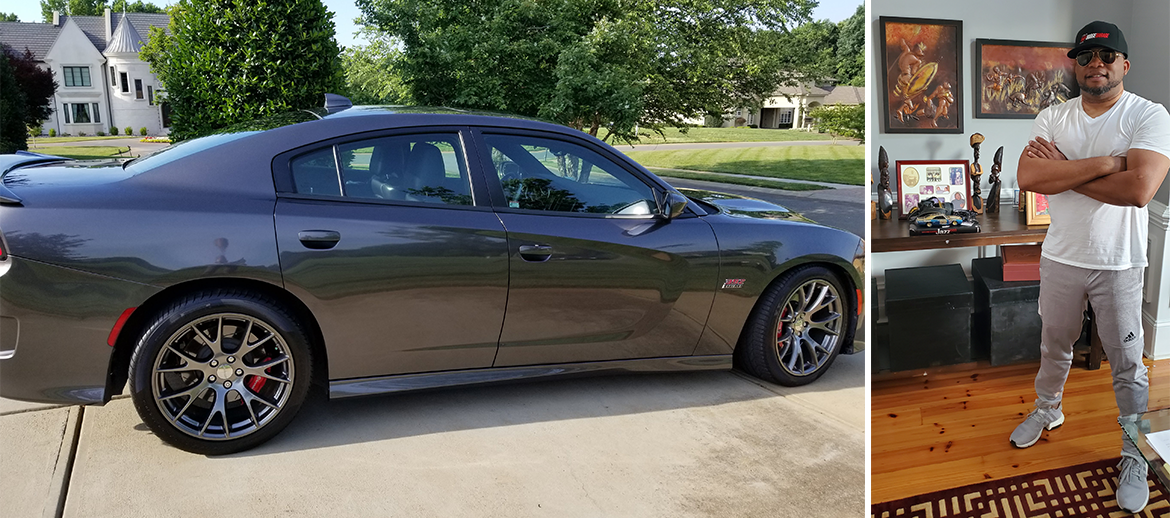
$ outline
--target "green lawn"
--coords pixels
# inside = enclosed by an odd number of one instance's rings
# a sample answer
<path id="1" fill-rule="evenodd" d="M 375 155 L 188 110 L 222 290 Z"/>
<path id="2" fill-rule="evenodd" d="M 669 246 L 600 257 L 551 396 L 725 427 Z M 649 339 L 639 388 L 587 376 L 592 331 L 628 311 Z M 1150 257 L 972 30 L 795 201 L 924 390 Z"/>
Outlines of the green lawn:
<path id="1" fill-rule="evenodd" d="M 32 146 L 35 140 L 36 145 L 55 143 L 61 143 L 85 141 L 102 140 L 125 138 L 143 138 L 135 135 L 121 135 L 113 136 L 108 135 L 104 136 L 93 136 L 49 137 L 37 137 L 29 139 L 29 145 Z"/>
<path id="2" fill-rule="evenodd" d="M 804 191 L 828 189 L 829 188 L 814 184 L 796 183 L 745 177 L 733 175 L 710 173 L 698 173 L 649 167 L 657 176 L 706 181 L 749 186 L 795 191 Z"/>
<path id="3" fill-rule="evenodd" d="M 737 142 L 805 141 L 816 140 L 831 140 L 831 135 L 797 130 L 737 128 L 688 128 L 684 134 L 679 128 L 665 128 L 663 137 L 650 130 L 640 129 L 640 144 L 682 143 Z M 607 132 L 603 127 L 598 133 L 598 138 L 604 139 Z M 614 145 L 627 144 L 624 142 L 608 142 Z"/>
<path id="4" fill-rule="evenodd" d="M 41 147 L 30 147 L 30 151 L 51 155 L 83 160 L 92 159 L 115 158 L 130 158 L 129 151 L 130 147 L 100 146 L 59 146 Z"/>
<path id="5" fill-rule="evenodd" d="M 788 146 L 710 149 L 640 151 L 626 152 L 628 156 L 648 168 L 668 168 L 800 180 L 808 180 L 853 185 L 864 185 L 864 147 L 855 145 L 827 146 Z"/>

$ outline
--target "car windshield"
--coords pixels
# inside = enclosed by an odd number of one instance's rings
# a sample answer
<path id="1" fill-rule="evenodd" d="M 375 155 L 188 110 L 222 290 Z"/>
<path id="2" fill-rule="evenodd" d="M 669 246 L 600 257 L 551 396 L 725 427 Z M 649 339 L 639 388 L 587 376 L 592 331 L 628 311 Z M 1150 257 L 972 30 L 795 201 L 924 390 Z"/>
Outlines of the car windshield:
<path id="1" fill-rule="evenodd" d="M 125 169 L 138 173 L 150 170 L 198 152 L 267 130 L 299 123 L 320 119 L 324 113 L 323 109 L 288 111 L 287 112 L 236 124 L 221 129 L 210 135 L 180 142 L 146 157 L 133 159 L 123 164 Z"/>
<path id="2" fill-rule="evenodd" d="M 260 132 L 258 131 L 244 131 L 244 132 L 216 134 L 185 141 L 175 144 L 148 156 L 131 160 L 123 164 L 123 168 L 136 174 L 145 172 L 198 152 L 212 148 Z"/>

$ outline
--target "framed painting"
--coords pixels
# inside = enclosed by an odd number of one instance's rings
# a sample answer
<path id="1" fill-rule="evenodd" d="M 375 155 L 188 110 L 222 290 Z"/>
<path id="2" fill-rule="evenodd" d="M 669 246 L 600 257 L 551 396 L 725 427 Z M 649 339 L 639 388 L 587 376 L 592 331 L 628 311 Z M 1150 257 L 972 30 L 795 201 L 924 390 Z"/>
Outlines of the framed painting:
<path id="1" fill-rule="evenodd" d="M 975 118 L 1033 119 L 1042 109 L 1062 103 L 1078 95 L 1079 91 L 1073 71 L 1073 61 L 1066 56 L 1072 45 L 1064 43 L 985 39 L 976 39 L 976 61 L 978 65 L 978 75 L 974 80 L 975 104 Z"/>
<path id="2" fill-rule="evenodd" d="M 900 218 L 905 218 L 910 209 L 917 206 L 920 202 L 935 196 L 945 202 L 950 202 L 955 209 L 970 209 L 971 190 L 969 170 L 969 162 L 964 160 L 908 160 L 896 162 Z"/>
<path id="3" fill-rule="evenodd" d="M 1047 195 L 1037 193 L 1029 191 L 1026 197 L 1026 225 L 1047 225 L 1051 223 L 1051 219 L 1049 211 L 1049 203 Z"/>
<path id="4" fill-rule="evenodd" d="M 877 45 L 883 71 L 882 80 L 882 128 L 885 133 L 963 133 L 962 65 L 962 21 L 912 18 L 880 17 L 880 40 Z"/>

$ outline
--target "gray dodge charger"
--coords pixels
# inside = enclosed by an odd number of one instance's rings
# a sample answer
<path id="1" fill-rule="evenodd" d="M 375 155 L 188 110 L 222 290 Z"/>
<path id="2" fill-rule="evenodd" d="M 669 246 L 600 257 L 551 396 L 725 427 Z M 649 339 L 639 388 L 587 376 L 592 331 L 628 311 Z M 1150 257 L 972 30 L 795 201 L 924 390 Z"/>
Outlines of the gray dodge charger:
<path id="1" fill-rule="evenodd" d="M 811 223 L 777 205 L 708 191 L 678 191 L 606 144 L 579 131 L 539 121 L 445 109 L 358 107 L 331 95 L 326 107 L 274 117 L 181 143 L 150 156 L 129 161 L 83 162 L 30 153 L 0 156 L 0 396 L 31 401 L 103 405 L 127 386 L 139 415 L 158 437 L 181 449 L 204 454 L 223 454 L 251 448 L 273 437 L 292 420 L 313 385 L 340 397 L 591 373 L 738 368 L 775 384 L 800 385 L 820 377 L 839 353 L 851 353 L 860 315 L 864 247 L 857 235 Z"/>

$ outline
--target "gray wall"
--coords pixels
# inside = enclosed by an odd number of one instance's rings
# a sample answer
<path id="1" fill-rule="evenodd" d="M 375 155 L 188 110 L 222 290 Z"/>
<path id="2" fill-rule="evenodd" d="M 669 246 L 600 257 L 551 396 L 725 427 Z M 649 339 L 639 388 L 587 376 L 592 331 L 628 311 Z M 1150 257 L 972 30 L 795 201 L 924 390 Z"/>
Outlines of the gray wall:
<path id="1" fill-rule="evenodd" d="M 889 156 L 893 176 L 893 163 L 898 160 L 922 159 L 941 160 L 959 159 L 972 160 L 973 154 L 968 142 L 971 134 L 980 132 L 987 138 L 981 148 L 980 163 L 989 174 L 994 151 L 1004 145 L 1002 180 L 1005 190 L 1016 187 L 1016 164 L 1029 136 L 1032 120 L 978 119 L 973 116 L 974 41 L 981 38 L 1065 42 L 1071 42 L 1079 28 L 1091 21 L 1100 19 L 1116 23 L 1125 33 L 1130 49 L 1131 70 L 1124 82 L 1126 89 L 1170 107 L 1170 2 L 1163 0 L 985 0 L 974 2 L 924 2 L 920 0 L 871 0 L 867 14 L 872 33 L 867 53 L 869 72 L 869 104 L 872 108 L 868 126 L 869 164 L 874 186 L 878 183 L 877 147 L 884 146 Z M 881 134 L 882 106 L 882 80 L 879 20 L 881 16 L 963 20 L 963 76 L 961 83 L 964 134 Z M 873 274 L 884 287 L 884 269 L 897 267 L 959 263 L 968 271 L 971 258 L 996 254 L 993 247 L 874 254 L 870 262 Z M 1165 182 L 1155 198 L 1165 204 L 1170 200 L 1170 189 Z M 988 173 L 981 178 L 984 197 L 988 194 Z"/>
<path id="2" fill-rule="evenodd" d="M 1123 26 L 1130 48 L 1131 71 L 1125 82 L 1127 89 L 1170 108 L 1170 29 L 1170 0 L 1133 0 L 1132 23 L 1127 27 Z M 1165 204 L 1170 205 L 1170 182 L 1164 182 L 1154 198 Z"/>
<path id="3" fill-rule="evenodd" d="M 874 109 L 869 129 L 873 145 L 885 147 L 892 163 L 899 159 L 972 159 L 972 151 L 968 143 L 970 134 L 981 133 L 987 138 L 981 149 L 980 163 L 989 173 L 993 152 L 1001 145 L 1005 147 L 1002 178 L 1005 188 L 1015 187 L 1015 165 L 1028 139 L 1031 120 L 977 119 L 973 115 L 974 40 L 980 38 L 1070 42 L 1078 29 L 1090 21 L 1101 19 L 1116 23 L 1125 33 L 1130 47 L 1131 71 L 1125 81 L 1126 89 L 1155 101 L 1170 105 L 1170 7 L 1166 0 L 1114 0 L 1107 2 L 1092 0 L 986 0 L 968 3 L 950 2 L 923 2 L 919 0 L 872 0 L 868 15 L 872 23 L 873 36 L 869 50 L 869 61 L 874 70 L 873 87 L 869 89 L 870 102 Z M 877 18 L 881 16 L 896 16 L 963 20 L 963 85 L 964 134 L 881 134 L 881 112 L 880 28 Z M 984 174 L 982 179 L 985 194 L 989 174 Z M 875 159 L 871 172 L 876 182 L 877 172 Z"/>

